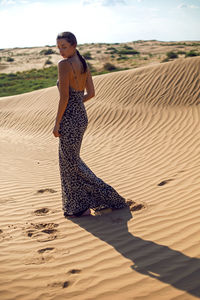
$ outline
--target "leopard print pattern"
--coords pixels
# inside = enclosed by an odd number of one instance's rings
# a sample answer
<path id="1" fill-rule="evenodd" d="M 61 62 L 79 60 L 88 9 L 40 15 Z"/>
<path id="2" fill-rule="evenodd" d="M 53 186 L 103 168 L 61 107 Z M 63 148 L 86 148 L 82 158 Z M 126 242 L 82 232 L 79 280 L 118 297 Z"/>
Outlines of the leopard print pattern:
<path id="1" fill-rule="evenodd" d="M 69 100 L 67 106 L 60 123 L 59 131 L 60 135 L 58 152 L 59 156 L 59 165 L 61 182 L 62 200 L 62 208 L 64 212 L 64 216 L 69 215 L 77 214 L 91 208 L 95 210 L 99 210 L 105 208 L 122 208 L 127 206 L 124 198 L 118 194 L 116 190 L 108 184 L 104 182 L 101 178 L 97 177 L 81 158 L 80 155 L 80 149 L 84 133 L 88 125 L 88 118 L 84 103 L 83 102 L 84 91 L 77 91 L 70 87 L 69 90 Z M 57 86 L 60 84 L 57 81 Z"/>

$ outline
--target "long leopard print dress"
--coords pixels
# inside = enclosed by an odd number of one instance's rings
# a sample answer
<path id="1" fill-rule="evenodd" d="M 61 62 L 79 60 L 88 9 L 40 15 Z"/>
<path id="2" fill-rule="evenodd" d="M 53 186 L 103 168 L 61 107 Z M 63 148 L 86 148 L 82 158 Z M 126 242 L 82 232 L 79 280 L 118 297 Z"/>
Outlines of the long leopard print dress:
<path id="1" fill-rule="evenodd" d="M 64 212 L 64 216 L 74 215 L 79 216 L 90 207 L 95 210 L 99 210 L 105 208 L 122 208 L 127 206 L 124 198 L 118 194 L 116 190 L 94 174 L 91 170 L 80 157 L 80 150 L 83 136 L 88 124 L 88 119 L 86 110 L 83 101 L 84 91 L 78 91 L 69 86 L 69 100 L 66 108 L 60 123 L 59 131 L 60 135 L 59 140 L 59 163 L 61 183 L 62 199 L 62 208 Z M 78 81 L 72 63 L 70 62 L 76 81 L 78 87 Z M 57 81 L 57 85 L 59 88 L 59 81 Z"/>

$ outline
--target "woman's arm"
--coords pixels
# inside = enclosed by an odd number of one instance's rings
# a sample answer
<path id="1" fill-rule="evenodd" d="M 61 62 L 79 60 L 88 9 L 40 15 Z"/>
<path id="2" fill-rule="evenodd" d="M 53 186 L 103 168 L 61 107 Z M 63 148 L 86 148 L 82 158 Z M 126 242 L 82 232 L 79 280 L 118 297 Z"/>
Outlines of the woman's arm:
<path id="1" fill-rule="evenodd" d="M 55 127 L 54 125 L 53 133 L 55 137 L 59 137 L 60 135 L 59 130 L 60 122 L 61 120 L 68 103 L 69 97 L 69 75 L 70 67 L 67 61 L 63 60 L 60 60 L 58 64 L 58 71 L 59 89 L 60 97 L 57 114 L 55 122 Z"/>
<path id="2" fill-rule="evenodd" d="M 85 94 L 83 98 L 83 102 L 84 102 L 88 100 L 95 96 L 95 91 L 93 82 L 91 74 L 89 69 L 89 67 L 87 72 L 88 72 L 86 83 L 86 89 L 87 93 Z"/>
<path id="3" fill-rule="evenodd" d="M 59 104 L 56 119 L 55 125 L 59 125 L 59 124 L 61 120 L 68 103 L 69 97 L 69 74 L 70 68 L 69 64 L 65 60 L 61 60 L 58 64 L 58 70 L 59 88 L 60 97 Z"/>

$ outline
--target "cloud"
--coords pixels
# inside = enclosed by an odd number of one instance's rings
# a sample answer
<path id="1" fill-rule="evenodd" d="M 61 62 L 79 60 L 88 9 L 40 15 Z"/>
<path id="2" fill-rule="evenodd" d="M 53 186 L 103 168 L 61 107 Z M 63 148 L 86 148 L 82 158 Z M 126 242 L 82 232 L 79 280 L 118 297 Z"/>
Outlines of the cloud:
<path id="1" fill-rule="evenodd" d="M 189 5 L 190 8 L 195 9 L 199 9 L 200 7 L 195 5 Z"/>
<path id="2" fill-rule="evenodd" d="M 180 4 L 180 6 L 179 4 L 177 8 L 179 9 L 186 8 L 187 8 L 187 5 L 185 4 Z"/>
<path id="3" fill-rule="evenodd" d="M 29 0 L 20 0 L 19 3 L 26 4 L 30 3 L 27 1 Z"/>
<path id="4" fill-rule="evenodd" d="M 151 11 L 156 12 L 160 11 L 160 9 L 158 8 L 153 7 L 148 9 Z"/>
<path id="5" fill-rule="evenodd" d="M 17 4 L 15 5 L 20 4 L 27 4 L 30 2 L 27 0 L 17 0 L 19 1 L 13 0 L 1 0 L 0 3 L 0 5 L 4 6 L 8 5 L 12 5 Z"/>
<path id="6" fill-rule="evenodd" d="M 83 0 L 82 3 L 84 5 L 95 5 L 108 6 L 112 6 L 117 5 L 119 4 L 124 5 L 128 4 L 126 2 L 126 0 Z"/>
<path id="7" fill-rule="evenodd" d="M 181 9 L 185 9 L 183 8 L 189 9 L 187 8 L 194 9 L 199 9 L 200 7 L 195 5 L 188 5 L 184 3 L 181 4 L 177 6 L 179 7 L 176 8 Z"/>
<path id="8" fill-rule="evenodd" d="M 111 6 L 119 4 L 123 4 L 124 5 L 125 4 L 126 6 L 126 1 L 124 0 L 103 0 L 102 3 L 103 6 Z"/>
<path id="9" fill-rule="evenodd" d="M 12 5 L 16 3 L 16 1 L 12 0 L 2 0 L 0 3 L 2 5 L 10 5 L 11 4 Z"/>

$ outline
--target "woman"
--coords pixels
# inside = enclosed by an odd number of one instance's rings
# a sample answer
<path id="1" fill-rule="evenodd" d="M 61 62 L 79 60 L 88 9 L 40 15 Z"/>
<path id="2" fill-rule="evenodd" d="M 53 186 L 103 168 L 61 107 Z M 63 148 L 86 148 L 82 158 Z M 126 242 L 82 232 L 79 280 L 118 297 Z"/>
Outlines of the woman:
<path id="1" fill-rule="evenodd" d="M 91 213 L 90 208 L 97 210 L 105 208 L 121 208 L 127 206 L 124 198 L 119 195 L 111 186 L 107 184 L 93 173 L 80 157 L 80 149 L 83 136 L 88 124 L 88 119 L 85 107 L 83 103 L 92 98 L 95 94 L 93 82 L 89 68 L 85 60 L 76 48 L 77 42 L 75 35 L 70 32 L 63 32 L 57 35 L 57 46 L 63 59 L 58 62 L 58 79 L 57 84 L 60 95 L 60 99 L 53 133 L 55 137 L 59 137 L 59 162 L 61 183 L 62 195 L 62 206 L 65 217 L 74 217 L 88 215 Z M 86 88 L 86 94 L 83 93 Z"/>

